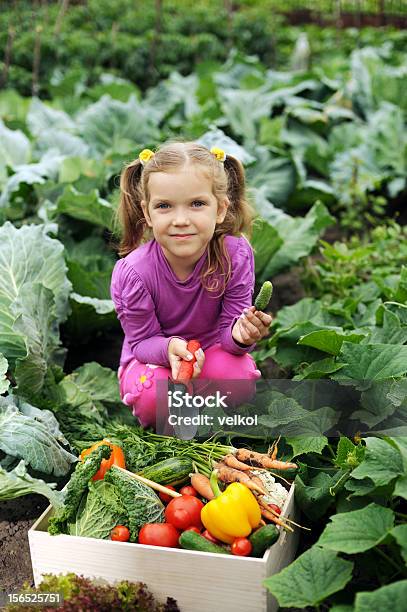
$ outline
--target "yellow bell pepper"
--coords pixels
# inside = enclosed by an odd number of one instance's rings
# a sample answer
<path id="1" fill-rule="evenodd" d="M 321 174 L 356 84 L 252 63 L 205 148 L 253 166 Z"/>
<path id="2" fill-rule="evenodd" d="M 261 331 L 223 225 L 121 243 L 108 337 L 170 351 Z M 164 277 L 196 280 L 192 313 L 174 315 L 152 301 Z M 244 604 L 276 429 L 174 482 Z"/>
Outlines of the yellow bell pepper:
<path id="1" fill-rule="evenodd" d="M 247 487 L 240 483 L 235 482 L 229 485 L 222 494 L 217 484 L 216 475 L 211 477 L 211 485 L 216 497 L 207 503 L 201 511 L 201 520 L 206 529 L 215 537 L 221 541 L 230 544 L 237 537 L 247 537 L 260 522 L 261 518 L 261 514 L 259 506 L 254 496 Z"/>

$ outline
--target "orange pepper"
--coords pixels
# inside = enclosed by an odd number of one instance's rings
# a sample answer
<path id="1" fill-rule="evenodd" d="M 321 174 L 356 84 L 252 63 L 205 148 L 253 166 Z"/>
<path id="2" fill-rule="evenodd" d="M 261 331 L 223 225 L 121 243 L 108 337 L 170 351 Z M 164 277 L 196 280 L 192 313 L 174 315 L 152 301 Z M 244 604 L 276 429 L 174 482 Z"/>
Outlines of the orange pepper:
<path id="1" fill-rule="evenodd" d="M 125 459 L 123 451 L 121 447 L 113 444 L 106 440 L 101 441 L 96 443 L 88 449 L 83 450 L 80 456 L 81 460 L 82 460 L 93 451 L 93 450 L 102 445 L 108 445 L 112 450 L 111 454 L 109 459 L 103 459 L 101 463 L 100 467 L 98 471 L 92 478 L 92 480 L 100 480 L 104 479 L 105 474 L 113 464 L 120 467 L 125 468 Z"/>

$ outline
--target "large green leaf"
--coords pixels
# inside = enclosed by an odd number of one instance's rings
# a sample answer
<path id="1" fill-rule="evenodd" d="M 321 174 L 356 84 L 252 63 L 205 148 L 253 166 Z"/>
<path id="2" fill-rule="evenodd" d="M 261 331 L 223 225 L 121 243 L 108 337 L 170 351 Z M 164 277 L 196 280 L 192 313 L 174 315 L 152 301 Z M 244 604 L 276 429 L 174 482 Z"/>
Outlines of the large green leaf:
<path id="1" fill-rule="evenodd" d="M 89 155 L 89 147 L 80 137 L 57 128 L 50 128 L 48 129 L 44 129 L 38 136 L 36 143 L 37 149 L 41 152 L 52 151 L 56 154 L 62 157 L 69 156 L 69 158 L 73 156 L 84 156 Z"/>
<path id="2" fill-rule="evenodd" d="M 108 483 L 103 480 L 92 482 L 91 480 L 88 485 L 89 489 L 88 494 L 83 496 L 81 503 L 78 509 L 76 519 L 74 523 L 68 523 L 68 530 L 70 535 L 103 539 L 107 539 L 111 531 L 116 525 L 123 524 L 124 516 L 124 512 L 120 505 L 120 501 L 113 485 Z"/>
<path id="3" fill-rule="evenodd" d="M 315 545 L 301 555 L 292 563 L 277 574 L 265 580 L 263 584 L 278 600 L 280 606 L 302 608 L 309 606 L 316 606 L 330 595 L 343 589 L 350 580 L 352 575 L 353 563 L 339 558 L 335 552 L 324 550 Z"/>
<path id="4" fill-rule="evenodd" d="M 330 357 L 316 361 L 315 361 L 309 365 L 302 368 L 300 373 L 293 377 L 293 381 L 294 380 L 298 381 L 308 379 L 321 379 L 341 369 L 345 365 L 334 361 L 334 357 Z"/>
<path id="5" fill-rule="evenodd" d="M 273 94 L 267 91 L 263 86 L 257 89 L 231 89 L 223 88 L 220 94 L 219 98 L 223 114 L 235 134 L 241 137 L 248 142 L 255 143 L 257 138 L 260 119 L 269 117 L 272 105 Z M 251 112 L 246 112 L 249 107 Z"/>
<path id="6" fill-rule="evenodd" d="M 407 524 L 402 525 L 398 525 L 392 529 L 391 534 L 395 539 L 400 547 L 402 556 L 407 565 Z"/>
<path id="7" fill-rule="evenodd" d="M 309 415 L 301 421 L 294 422 L 287 427 L 287 436 L 305 436 L 318 437 L 324 434 L 329 435 L 329 431 L 336 425 L 340 417 L 337 410 L 329 406 L 324 406 L 309 413 Z"/>
<path id="8" fill-rule="evenodd" d="M 75 129 L 75 122 L 70 118 L 68 114 L 61 110 L 54 109 L 50 104 L 44 103 L 38 98 L 32 98 L 30 108 L 27 117 L 27 124 L 32 134 L 38 136 L 45 130 L 51 128 L 55 128 L 59 130 L 72 131 Z"/>
<path id="9" fill-rule="evenodd" d="M 275 427 L 287 424 L 296 421 L 302 420 L 309 415 L 308 411 L 301 407 L 301 406 L 295 399 L 288 397 L 283 397 L 279 398 L 273 399 L 267 407 L 267 415 L 261 415 L 257 418 L 259 423 L 268 427 Z"/>
<path id="10" fill-rule="evenodd" d="M 55 311 L 55 299 L 52 291 L 40 283 L 28 283 L 22 286 L 18 297 L 12 304 L 12 312 L 17 316 L 13 327 L 15 331 L 25 338 L 27 353 L 25 357 L 17 359 L 14 373 L 18 386 L 18 391 L 27 397 L 40 391 L 43 385 L 49 365 L 54 361 L 55 353 L 60 343 L 57 317 Z"/>
<path id="11" fill-rule="evenodd" d="M 8 389 L 10 384 L 8 378 L 7 380 L 6 374 L 8 370 L 8 363 L 4 356 L 0 353 L 0 395 L 4 394 Z"/>
<path id="12" fill-rule="evenodd" d="M 288 444 L 292 447 L 293 451 L 292 458 L 304 454 L 313 452 L 314 453 L 321 454 L 322 451 L 328 443 L 328 440 L 326 436 L 308 436 L 303 436 L 287 437 L 286 440 Z"/>
<path id="13" fill-rule="evenodd" d="M 87 192 L 94 188 L 100 189 L 104 187 L 107 177 L 108 167 L 106 160 L 103 161 L 72 154 L 72 156 L 65 158 L 61 164 L 59 172 L 59 182 L 64 183 L 75 183 L 75 186 L 81 191 Z M 85 182 L 87 189 L 81 189 L 81 187 Z M 78 185 L 79 181 L 82 184 Z"/>
<path id="14" fill-rule="evenodd" d="M 371 612 L 378 611 L 405 612 L 406 608 L 407 594 L 407 580 L 401 580 L 382 587 L 373 591 L 365 592 L 360 592 L 356 594 L 354 611 L 357 612 Z"/>
<path id="15" fill-rule="evenodd" d="M 126 153 L 135 150 L 135 143 L 140 143 L 140 149 L 147 143 L 159 141 L 160 133 L 156 125 L 153 114 L 148 106 L 140 104 L 133 95 L 124 103 L 104 95 L 98 102 L 89 106 L 77 116 L 77 124 L 79 131 L 83 138 L 89 145 L 93 154 L 101 156 L 109 152 L 119 152 Z"/>
<path id="16" fill-rule="evenodd" d="M 0 397 L 0 449 L 7 454 L 18 458 L 22 458 L 35 470 L 57 476 L 62 476 L 68 473 L 72 463 L 76 462 L 77 458 L 63 448 L 43 423 L 31 417 L 26 416 L 19 412 L 14 403 L 13 398 L 6 398 Z"/>
<path id="17" fill-rule="evenodd" d="M 364 459 L 352 472 L 352 477 L 358 479 L 370 478 L 374 482 L 376 486 L 381 486 L 387 484 L 393 479 L 404 472 L 403 460 L 399 450 L 384 440 L 374 437 L 370 437 L 365 440 L 367 446 Z"/>
<path id="18" fill-rule="evenodd" d="M 170 122 L 173 128 L 184 126 L 186 121 L 190 120 L 199 113 L 200 109 L 197 98 L 197 90 L 199 83 L 197 75 L 193 74 L 184 76 L 174 70 L 167 79 L 161 81 L 153 88 L 148 91 L 143 101 L 143 112 L 150 111 L 150 116 L 156 125 L 160 124 L 165 119 Z"/>
<path id="19" fill-rule="evenodd" d="M 381 543 L 394 526 L 394 514 L 391 509 L 372 503 L 362 509 L 338 514 L 331 516 L 330 521 L 325 528 L 318 541 L 318 545 L 331 550 L 350 554 L 363 552 Z"/>
<path id="20" fill-rule="evenodd" d="M 113 303 L 110 299 L 101 299 L 78 295 L 77 293 L 72 293 L 70 299 L 71 313 L 65 325 L 65 329 L 72 341 L 83 344 L 90 340 L 95 334 L 112 329 L 120 330 L 120 325 L 117 318 Z"/>
<path id="21" fill-rule="evenodd" d="M 329 213 L 326 207 L 318 201 L 308 212 L 304 218 L 296 217 L 291 217 L 275 224 L 274 226 L 283 240 L 283 244 L 263 271 L 262 278 L 269 279 L 275 274 L 297 262 L 300 258 L 309 254 L 315 245 L 322 231 L 333 223 L 333 218 Z"/>
<path id="22" fill-rule="evenodd" d="M 35 406 L 33 406 L 18 396 L 14 396 L 14 402 L 19 411 L 24 415 L 42 423 L 51 435 L 61 444 L 65 446 L 69 446 L 69 442 L 61 432 L 60 425 L 55 416 L 53 411 L 45 409 L 40 409 Z"/>
<path id="23" fill-rule="evenodd" d="M 63 157 L 57 155 L 52 151 L 47 151 L 40 161 L 36 163 L 27 164 L 16 167 L 16 172 L 8 178 L 0 195 L 0 221 L 5 214 L 11 215 L 10 218 L 19 218 L 18 213 L 20 209 L 18 207 L 17 212 L 12 210 L 17 206 L 15 201 L 19 196 L 22 200 L 26 194 L 28 185 L 41 184 L 45 183 L 47 179 L 57 180 L 58 170 Z M 19 207 L 23 207 L 24 203 L 19 202 Z"/>
<path id="24" fill-rule="evenodd" d="M 404 474 L 397 478 L 393 494 L 395 497 L 399 496 L 406 500 L 407 500 L 407 440 L 406 436 L 400 437 L 395 436 L 388 439 L 395 443 L 397 447 L 402 455 L 404 468 Z"/>
<path id="25" fill-rule="evenodd" d="M 93 361 L 82 366 L 63 379 L 59 385 L 68 404 L 79 406 L 85 401 L 92 402 L 101 402 L 120 403 L 120 397 L 117 377 L 117 373 Z"/>
<path id="26" fill-rule="evenodd" d="M 30 158 L 31 150 L 30 142 L 23 132 L 19 130 L 9 130 L 0 119 L 0 185 L 7 177 L 7 166 L 13 168 L 16 166 L 27 164 Z"/>
<path id="27" fill-rule="evenodd" d="M 369 389 L 366 390 L 361 394 L 360 403 L 363 409 L 353 412 L 352 419 L 358 419 L 372 428 L 390 416 L 395 412 L 397 407 L 391 398 L 391 393 L 397 392 L 397 383 L 389 380 L 372 382 Z"/>
<path id="28" fill-rule="evenodd" d="M 66 267 L 63 255 L 63 245 L 58 241 L 47 236 L 43 226 L 23 226 L 19 229 L 15 228 L 11 223 L 7 222 L 0 229 L 0 350 L 13 367 L 17 358 L 24 358 L 27 354 L 25 337 L 13 327 L 19 314 L 22 314 L 22 304 L 20 294 L 25 286 L 40 283 L 54 294 L 55 301 L 55 310 L 58 322 L 65 321 L 68 310 L 68 297 L 71 287 L 66 275 Z M 37 308 L 33 302 L 31 308 Z"/>
<path id="29" fill-rule="evenodd" d="M 240 145 L 234 140 L 228 136 L 220 129 L 214 126 L 198 138 L 197 137 L 196 141 L 209 149 L 213 146 L 219 147 L 229 154 L 237 158 L 244 165 L 253 163 L 256 158 L 249 153 L 247 149 Z"/>
<path id="30" fill-rule="evenodd" d="M 329 507 L 334 503 L 335 497 L 329 492 L 336 482 L 333 477 L 322 471 L 305 484 L 300 475 L 296 475 L 295 480 L 295 496 L 296 502 L 301 510 L 309 518 L 314 521 L 318 521 L 326 512 Z"/>
<path id="31" fill-rule="evenodd" d="M 57 212 L 66 214 L 74 218 L 86 221 L 107 228 L 111 228 L 113 223 L 114 207 L 106 200 L 100 197 L 96 189 L 86 194 L 80 193 L 72 186 L 67 186 L 57 202 Z"/>
<path id="32" fill-rule="evenodd" d="M 272 226 L 262 219 L 257 219 L 254 225 L 251 239 L 251 243 L 254 250 L 255 258 L 255 267 L 256 277 L 261 279 L 265 276 L 261 272 L 268 266 L 269 262 L 281 246 L 283 242 L 278 233 Z"/>
<path id="33" fill-rule="evenodd" d="M 324 325 L 325 323 L 323 309 L 322 305 L 320 301 L 312 298 L 305 298 L 290 306 L 285 306 L 279 311 L 275 321 L 279 328 L 287 329 L 298 323 L 312 322 L 316 325 Z"/>
<path id="34" fill-rule="evenodd" d="M 110 286 L 112 271 L 116 260 L 113 253 L 109 251 L 105 243 L 101 237 L 92 235 L 79 242 L 64 237 L 64 244 L 66 252 L 66 258 L 68 266 L 68 278 L 72 283 L 74 292 L 80 295 L 102 299 L 110 299 Z"/>
<path id="35" fill-rule="evenodd" d="M 397 497 L 401 497 L 406 500 L 407 500 L 407 474 L 398 478 L 395 485 L 394 492 L 394 496 Z"/>
<path id="36" fill-rule="evenodd" d="M 401 346 L 389 344 L 377 344 L 362 345 L 344 341 L 339 356 L 340 361 L 346 364 L 338 373 L 331 377 L 336 380 L 349 379 L 353 379 L 361 381 L 374 380 L 383 380 L 401 376 L 407 373 L 407 346 Z"/>
<path id="37" fill-rule="evenodd" d="M 337 330 L 333 329 L 331 330 L 323 330 L 315 331 L 300 337 L 297 344 L 302 345 L 310 346 L 335 356 L 339 354 L 342 345 L 344 341 L 358 343 L 365 337 L 365 334 L 359 334 L 351 332 L 345 332 L 341 329 Z"/>
<path id="38" fill-rule="evenodd" d="M 395 67 L 388 64 L 379 56 L 378 50 L 371 47 L 367 47 L 362 49 L 358 49 L 353 52 L 351 58 L 351 70 L 348 84 L 353 102 L 358 110 L 366 116 L 373 112 L 383 100 L 392 102 L 405 110 L 407 109 L 407 96 L 404 88 L 406 73 L 405 66 Z"/>
<path id="39" fill-rule="evenodd" d="M 37 494 L 47 497 L 54 508 L 63 506 L 63 494 L 54 490 L 56 483 L 47 483 L 40 479 L 34 478 L 27 472 L 26 466 L 24 460 L 21 460 L 13 470 L 7 471 L 0 466 L 0 501 L 13 500 L 24 495 Z"/>
<path id="40" fill-rule="evenodd" d="M 280 207 L 285 205 L 289 197 L 295 188 L 296 180 L 295 169 L 292 162 L 289 158 L 270 153 L 266 147 L 257 146 L 252 150 L 257 159 L 256 164 L 248 168 L 246 173 L 248 183 L 253 190 L 258 190 L 254 192 L 256 200 L 256 206 L 261 214 L 262 208 L 258 200 L 264 198 L 273 204 Z"/>

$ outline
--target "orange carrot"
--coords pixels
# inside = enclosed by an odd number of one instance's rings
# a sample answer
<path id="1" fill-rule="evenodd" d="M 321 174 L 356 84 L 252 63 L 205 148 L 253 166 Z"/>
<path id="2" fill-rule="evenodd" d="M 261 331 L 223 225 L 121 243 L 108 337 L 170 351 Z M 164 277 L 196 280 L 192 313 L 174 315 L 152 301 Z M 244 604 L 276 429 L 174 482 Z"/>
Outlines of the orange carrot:
<path id="1" fill-rule="evenodd" d="M 288 530 L 293 531 L 291 527 L 284 522 L 284 519 L 280 518 L 273 510 L 269 505 L 260 498 L 257 498 L 258 504 L 259 502 L 261 512 L 264 517 L 281 526 Z"/>
<path id="2" fill-rule="evenodd" d="M 248 474 L 242 472 L 236 469 L 229 467 L 222 463 L 219 463 L 214 466 L 217 468 L 217 473 L 219 480 L 229 483 L 232 482 L 239 482 L 243 484 L 252 490 L 265 495 L 266 491 L 262 488 L 252 481 Z"/>
<path id="3" fill-rule="evenodd" d="M 199 495 L 205 499 L 210 500 L 215 497 L 211 487 L 210 482 L 208 477 L 202 474 L 198 473 L 194 473 L 190 475 L 191 479 L 191 483 Z"/>
<path id="4" fill-rule="evenodd" d="M 269 455 L 272 460 L 276 460 L 277 456 L 278 448 L 278 444 L 280 440 L 281 436 L 279 436 L 279 437 L 272 445 L 271 449 L 269 449 Z"/>
<path id="5" fill-rule="evenodd" d="M 249 464 L 254 467 L 261 467 L 271 469 L 277 469 L 281 470 L 288 469 L 294 469 L 298 467 L 297 464 L 293 463 L 285 462 L 272 459 L 267 455 L 246 449 L 237 449 L 235 455 L 238 460 Z"/>
<path id="6" fill-rule="evenodd" d="M 257 476 L 250 475 L 251 480 L 261 488 L 263 489 L 264 488 L 264 484 L 261 479 Z"/>
<path id="7" fill-rule="evenodd" d="M 246 464 L 239 461 L 234 455 L 230 454 L 228 454 L 223 458 L 223 462 L 229 467 L 243 471 L 248 471 L 252 468 Z"/>
<path id="8" fill-rule="evenodd" d="M 294 530 L 289 526 L 284 523 L 278 518 L 268 511 L 263 508 L 261 508 L 261 512 L 262 516 L 263 516 L 270 521 L 273 522 L 278 525 L 289 531 L 293 532 Z"/>

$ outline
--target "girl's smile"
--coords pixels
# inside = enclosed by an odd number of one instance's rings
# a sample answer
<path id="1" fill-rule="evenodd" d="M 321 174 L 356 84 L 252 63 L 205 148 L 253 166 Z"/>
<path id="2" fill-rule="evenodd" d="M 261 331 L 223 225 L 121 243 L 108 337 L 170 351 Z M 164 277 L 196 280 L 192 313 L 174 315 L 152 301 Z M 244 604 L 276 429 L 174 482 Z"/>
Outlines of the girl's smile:
<path id="1" fill-rule="evenodd" d="M 196 235 L 194 234 L 173 234 L 172 236 L 177 239 L 185 239 L 190 238 Z"/>

